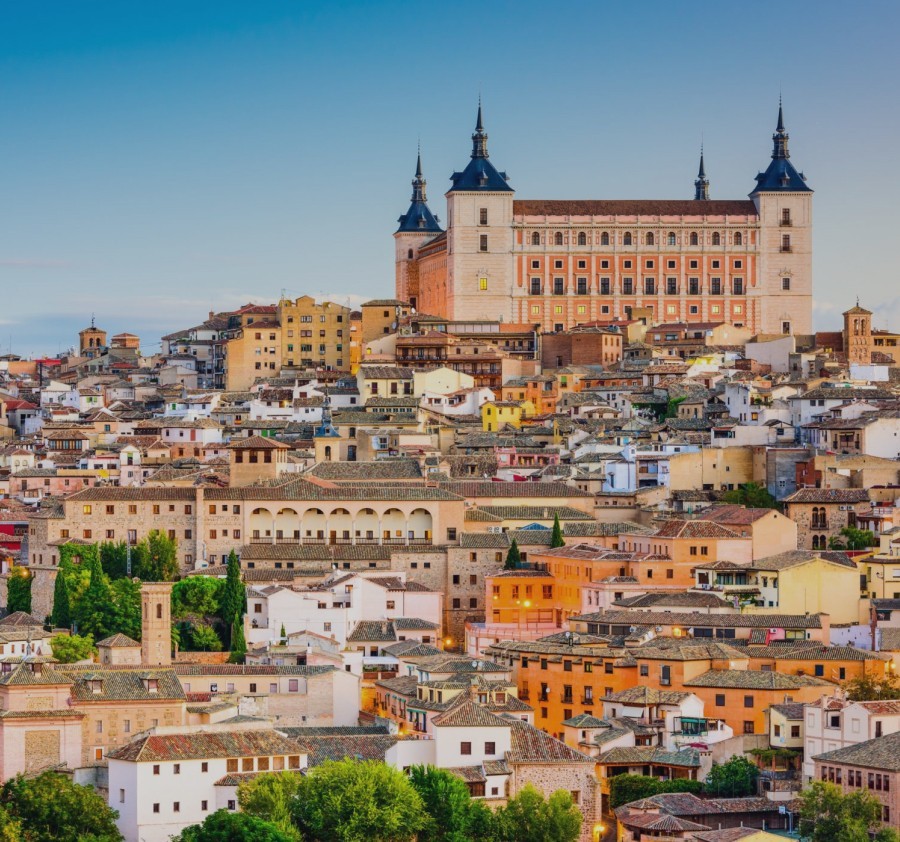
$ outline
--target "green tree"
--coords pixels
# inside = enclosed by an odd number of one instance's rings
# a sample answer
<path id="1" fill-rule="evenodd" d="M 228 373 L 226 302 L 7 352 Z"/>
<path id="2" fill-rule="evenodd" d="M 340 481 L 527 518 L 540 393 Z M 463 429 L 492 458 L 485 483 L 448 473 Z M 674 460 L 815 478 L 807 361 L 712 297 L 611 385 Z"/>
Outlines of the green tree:
<path id="1" fill-rule="evenodd" d="M 118 542 L 105 542 L 99 545 L 99 552 L 102 569 L 106 574 L 113 581 L 128 575 L 127 565 L 128 547 L 124 541 Z"/>
<path id="2" fill-rule="evenodd" d="M 101 639 L 115 632 L 115 612 L 108 579 L 104 573 L 98 556 L 93 556 L 89 563 L 90 578 L 88 586 L 83 595 L 76 604 L 75 616 L 80 634 L 90 633 L 97 639 Z"/>
<path id="3" fill-rule="evenodd" d="M 287 641 L 287 635 L 285 625 L 282 621 L 280 629 L 280 638 L 279 638 L 281 642 L 286 643 Z"/>
<path id="4" fill-rule="evenodd" d="M 196 651 L 215 652 L 222 651 L 223 645 L 221 640 L 213 627 L 206 624 L 191 626 L 189 637 L 192 651 Z"/>
<path id="5" fill-rule="evenodd" d="M 900 697 L 900 680 L 894 672 L 877 675 L 865 673 L 859 677 L 847 681 L 842 685 L 850 701 L 871 701 L 894 700 Z"/>
<path id="6" fill-rule="evenodd" d="M 133 569 L 136 576 L 144 581 L 173 581 L 179 575 L 179 566 L 177 556 L 177 540 L 158 530 L 151 530 L 148 534 L 146 539 L 140 542 L 133 552 Z"/>
<path id="7" fill-rule="evenodd" d="M 754 482 L 750 482 L 741 485 L 736 489 L 726 492 L 721 496 L 724 502 L 741 505 L 751 508 L 769 508 L 776 509 L 780 506 L 764 485 Z"/>
<path id="8" fill-rule="evenodd" d="M 271 823 L 257 817 L 243 813 L 232 813 L 223 809 L 212 814 L 201 824 L 186 828 L 179 837 L 175 837 L 174 842 L 294 842 L 299 837 L 289 835 Z"/>
<path id="9" fill-rule="evenodd" d="M 516 539 L 513 538 L 506 556 L 504 567 L 505 570 L 513 570 L 518 569 L 521 565 L 521 554 Z"/>
<path id="10" fill-rule="evenodd" d="M 669 792 L 687 792 L 698 794 L 703 791 L 703 782 L 686 779 L 661 780 L 653 776 L 633 775 L 626 774 L 614 776 L 609 779 L 609 805 L 612 810 L 630 802 L 650 797 L 657 794 Z"/>
<path id="11" fill-rule="evenodd" d="M 203 575 L 187 576 L 173 585 L 172 594 L 172 617 L 178 619 L 209 618 L 218 616 L 225 582 L 221 579 L 215 577 Z"/>
<path id="12" fill-rule="evenodd" d="M 412 842 L 427 823 L 421 798 L 403 773 L 381 762 L 346 759 L 338 762 L 330 761 L 316 767 L 303 779 L 298 797 L 291 802 L 294 825 L 305 835 L 313 839 L 331 842 Z"/>
<path id="13" fill-rule="evenodd" d="M 221 593 L 219 608 L 219 616 L 225 625 L 229 636 L 228 641 L 230 646 L 231 629 L 236 620 L 240 620 L 244 611 L 246 594 L 241 579 L 240 564 L 236 553 L 233 549 L 229 554 L 227 562 L 227 573 L 225 583 Z"/>
<path id="14" fill-rule="evenodd" d="M 141 582 L 127 577 L 114 580 L 109 586 L 113 605 L 111 627 L 116 632 L 120 632 L 137 641 L 141 639 L 142 627 Z"/>
<path id="15" fill-rule="evenodd" d="M 83 636 L 64 634 L 56 634 L 50 640 L 53 655 L 60 663 L 74 663 L 78 661 L 91 659 L 96 652 L 93 636 L 89 634 Z"/>
<path id="16" fill-rule="evenodd" d="M 483 802 L 473 800 L 466 785 L 461 779 L 445 770 L 429 766 L 413 766 L 410 770 L 410 781 L 422 800 L 429 821 L 419 836 L 437 842 L 468 842 L 472 840 L 488 840 L 493 838 L 493 818 Z"/>
<path id="17" fill-rule="evenodd" d="M 711 769 L 705 781 L 705 790 L 709 793 L 723 797 L 742 797 L 756 794 L 756 782 L 759 775 L 759 768 L 742 756 L 733 755 L 731 759 L 721 764 L 713 762 Z"/>
<path id="18" fill-rule="evenodd" d="M 833 537 L 829 539 L 829 549 L 838 550 L 859 551 L 878 545 L 878 541 L 871 530 L 865 530 L 854 527 L 848 526 L 841 529 L 841 534 L 844 540 Z"/>
<path id="19" fill-rule="evenodd" d="M 894 829 L 881 827 L 882 805 L 872 794 L 865 790 L 844 794 L 839 786 L 827 782 L 815 781 L 800 794 L 800 814 L 799 831 L 803 837 L 814 842 L 869 842 L 873 832 L 876 842 L 896 842 L 900 837 Z"/>
<path id="20" fill-rule="evenodd" d="M 21 823 L 17 820 L 11 817 L 5 809 L 0 808 L 0 842 L 26 842 L 22 829 Z"/>
<path id="21" fill-rule="evenodd" d="M 69 594 L 68 575 L 62 569 L 58 569 L 54 584 L 53 606 L 51 617 L 52 625 L 57 628 L 71 628 L 72 622 L 72 615 Z"/>
<path id="22" fill-rule="evenodd" d="M 280 772 L 261 775 L 241 783 L 237 790 L 238 801 L 243 812 L 271 823 L 291 839 L 301 840 L 300 832 L 294 827 L 292 820 L 292 803 L 299 793 L 303 777 L 297 772 Z"/>
<path id="23" fill-rule="evenodd" d="M 551 548 L 557 548 L 565 546 L 565 543 L 561 526 L 558 513 L 558 512 L 554 514 L 554 520 L 551 538 Z"/>
<path id="24" fill-rule="evenodd" d="M 7 608 L 10 613 L 21 611 L 27 613 L 31 613 L 31 604 L 32 578 L 30 570 L 25 566 L 13 565 L 9 571 L 7 581 Z"/>
<path id="25" fill-rule="evenodd" d="M 583 818 L 570 793 L 562 790 L 555 791 L 547 800 L 529 783 L 513 798 L 495 814 L 495 839 L 499 842 L 575 842 L 580 838 Z"/>
<path id="26" fill-rule="evenodd" d="M 20 775 L 5 782 L 0 790 L 0 803 L 12 819 L 19 821 L 26 830 L 23 835 L 27 842 L 121 842 L 122 837 L 115 824 L 116 812 L 109 808 L 105 800 L 91 787 L 75 784 L 68 777 L 47 771 L 29 780 Z"/>
<path id="27" fill-rule="evenodd" d="M 231 642 L 229 662 L 238 664 L 243 663 L 246 655 L 247 649 L 242 619 L 238 619 L 233 624 L 231 632 Z"/>

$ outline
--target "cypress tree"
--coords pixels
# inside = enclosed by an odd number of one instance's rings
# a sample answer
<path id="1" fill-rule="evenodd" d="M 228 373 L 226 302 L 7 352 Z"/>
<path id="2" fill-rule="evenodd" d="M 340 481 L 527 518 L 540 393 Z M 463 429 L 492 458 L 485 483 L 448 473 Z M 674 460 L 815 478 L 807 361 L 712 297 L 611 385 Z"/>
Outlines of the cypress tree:
<path id="1" fill-rule="evenodd" d="M 243 663 L 247 649 L 242 620 L 238 619 L 233 624 L 231 628 L 231 654 L 229 660 L 232 663 Z"/>
<path id="2" fill-rule="evenodd" d="M 565 546 L 565 543 L 559 518 L 558 511 L 554 516 L 554 521 L 551 539 L 551 548 L 557 548 Z"/>
<path id="3" fill-rule="evenodd" d="M 236 622 L 241 623 L 245 602 L 245 590 L 241 580 L 241 575 L 239 561 L 236 553 L 233 549 L 228 556 L 226 581 L 222 592 L 219 615 L 229 632 Z"/>
<path id="4" fill-rule="evenodd" d="M 504 570 L 514 570 L 519 568 L 521 564 L 521 555 L 515 538 L 514 537 L 507 553 L 504 566 Z"/>
<path id="5" fill-rule="evenodd" d="M 55 628 L 71 628 L 72 622 L 71 609 L 68 584 L 66 573 L 63 569 L 59 569 L 55 578 L 52 617 L 52 623 Z"/>

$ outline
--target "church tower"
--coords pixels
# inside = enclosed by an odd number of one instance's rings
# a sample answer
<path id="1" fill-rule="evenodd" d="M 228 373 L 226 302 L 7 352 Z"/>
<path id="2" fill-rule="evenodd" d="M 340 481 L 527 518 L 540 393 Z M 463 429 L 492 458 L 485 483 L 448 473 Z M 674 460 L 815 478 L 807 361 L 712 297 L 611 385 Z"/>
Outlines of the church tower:
<path id="1" fill-rule="evenodd" d="M 426 181 L 423 175 L 421 160 L 421 151 L 418 152 L 415 176 L 412 182 L 413 189 L 410 207 L 406 213 L 398 218 L 399 226 L 394 235 L 395 241 L 395 285 L 397 299 L 410 304 L 416 309 L 419 305 L 418 270 L 417 263 L 419 247 L 442 232 L 437 217 L 433 215 L 427 204 Z"/>
<path id="2" fill-rule="evenodd" d="M 699 169 L 697 178 L 694 183 L 695 187 L 695 200 L 709 200 L 710 196 L 709 191 L 709 180 L 706 176 L 704 162 L 704 154 L 702 144 L 701 149 Z"/>
<path id="3" fill-rule="evenodd" d="M 446 195 L 448 212 L 447 247 L 447 316 L 452 319 L 497 319 L 510 322 L 512 316 L 512 298 L 514 279 L 513 246 L 513 190 L 509 185 L 506 173 L 498 171 L 490 161 L 487 144 L 488 136 L 484 128 L 481 103 L 479 103 L 470 161 L 464 170 L 451 175 L 452 185 Z"/>
<path id="4" fill-rule="evenodd" d="M 96 327 L 93 316 L 90 326 L 84 329 L 79 332 L 79 356 L 92 359 L 101 355 L 106 348 L 107 344 L 107 335 L 106 331 Z"/>
<path id="5" fill-rule="evenodd" d="M 785 127 L 782 105 L 779 101 L 777 125 L 773 138 L 772 160 L 767 169 L 756 176 L 757 185 L 750 194 L 760 217 L 757 282 L 747 293 L 757 298 L 759 309 L 759 331 L 765 334 L 812 334 L 812 189 L 807 186 L 805 176 L 795 168 L 790 159 L 789 136 Z"/>
<path id="6" fill-rule="evenodd" d="M 857 299 L 857 305 L 843 313 L 844 325 L 843 333 L 844 351 L 849 364 L 857 364 L 868 365 L 871 361 L 873 347 L 872 340 L 872 312 L 860 307 Z"/>
<path id="7" fill-rule="evenodd" d="M 141 586 L 142 620 L 141 659 L 143 666 L 170 666 L 172 662 L 171 619 L 171 600 L 172 582 L 144 582 Z"/>

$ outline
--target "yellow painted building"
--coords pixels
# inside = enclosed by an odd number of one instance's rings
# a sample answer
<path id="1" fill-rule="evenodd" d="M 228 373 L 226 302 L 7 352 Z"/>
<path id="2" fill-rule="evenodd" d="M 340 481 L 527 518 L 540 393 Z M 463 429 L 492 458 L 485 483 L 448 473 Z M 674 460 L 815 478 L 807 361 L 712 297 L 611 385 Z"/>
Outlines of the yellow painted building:
<path id="1" fill-rule="evenodd" d="M 287 368 L 309 369 L 314 368 L 349 369 L 351 361 L 350 346 L 350 308 L 328 301 L 318 302 L 311 296 L 302 296 L 293 301 L 284 298 L 278 304 L 278 314 L 281 327 L 282 358 L 283 366 Z"/>
<path id="2" fill-rule="evenodd" d="M 756 560 L 752 566 L 756 584 L 759 588 L 758 606 L 745 608 L 748 613 L 771 613 L 797 615 L 824 613 L 829 615 L 832 625 L 850 625 L 866 621 L 867 611 L 860 601 L 860 573 L 864 571 L 851 561 L 841 561 L 839 556 L 831 559 L 810 551 L 798 550 Z"/>
<path id="3" fill-rule="evenodd" d="M 482 406 L 481 411 L 483 430 L 487 432 L 496 432 L 501 430 L 506 426 L 511 426 L 517 429 L 521 428 L 523 420 L 534 415 L 535 411 L 534 405 L 529 400 L 523 401 L 488 401 Z"/>
<path id="4" fill-rule="evenodd" d="M 225 388 L 229 391 L 247 391 L 257 378 L 274 377 L 280 373 L 282 357 L 281 328 L 276 321 L 267 319 L 243 326 L 225 344 Z"/>

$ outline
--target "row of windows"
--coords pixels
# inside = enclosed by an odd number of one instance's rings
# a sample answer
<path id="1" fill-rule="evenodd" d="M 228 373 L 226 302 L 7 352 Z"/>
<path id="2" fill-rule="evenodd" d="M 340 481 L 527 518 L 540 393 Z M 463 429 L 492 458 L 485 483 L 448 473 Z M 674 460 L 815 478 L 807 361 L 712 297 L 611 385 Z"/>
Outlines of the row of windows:
<path id="1" fill-rule="evenodd" d="M 128 515 L 138 515 L 138 508 L 137 504 L 128 504 Z M 115 515 L 115 505 L 111 504 L 106 504 L 105 509 L 105 515 Z M 91 515 L 93 508 L 91 504 L 84 504 L 83 509 L 83 515 Z M 153 504 L 152 509 L 152 513 L 156 515 L 161 514 L 161 506 L 158 504 Z M 192 515 L 192 505 L 187 503 L 184 507 L 184 515 Z M 168 504 L 168 510 L 170 513 L 175 512 L 175 504 Z"/>
<path id="2" fill-rule="evenodd" d="M 643 294 L 652 295 L 663 292 L 668 295 L 679 295 L 682 288 L 677 277 L 665 278 L 665 286 L 658 284 L 658 279 L 653 277 L 644 277 L 642 286 Z M 578 295 L 585 295 L 591 293 L 591 285 L 587 277 L 576 278 L 574 288 L 566 283 L 566 278 L 557 277 L 553 279 L 551 290 L 553 295 L 565 295 L 569 290 Z M 728 288 L 721 277 L 708 278 L 708 292 L 712 295 L 723 295 Z M 620 278 L 619 289 L 623 295 L 635 295 L 638 285 L 633 277 Z M 600 294 L 609 295 L 616 285 L 610 277 L 599 278 L 595 288 Z M 704 291 L 704 286 L 699 277 L 692 277 L 687 280 L 687 294 L 698 295 Z M 546 290 L 541 277 L 530 277 L 529 291 L 530 295 L 543 295 Z M 731 293 L 735 295 L 744 295 L 746 291 L 743 278 L 735 277 L 731 280 Z M 782 288 L 789 289 L 789 279 L 782 279 L 788 281 L 788 286 Z"/>
<path id="3" fill-rule="evenodd" d="M 313 316 L 309 315 L 304 315 L 300 316 L 300 323 L 313 323 Z M 326 315 L 319 315 L 319 323 L 326 323 L 327 319 Z M 335 318 L 338 323 L 343 323 L 343 315 L 337 315 Z M 287 323 L 294 323 L 294 316 L 287 316 Z"/>
<path id="4" fill-rule="evenodd" d="M 656 269 L 655 259 L 647 258 L 644 263 L 644 269 Z M 690 259 L 687 268 L 699 270 L 701 261 L 694 259 Z M 737 258 L 732 260 L 733 269 L 738 270 L 743 269 L 743 260 Z M 711 269 L 721 269 L 721 259 L 711 259 L 710 264 Z M 623 259 L 622 264 L 623 269 L 630 269 L 634 268 L 632 259 Z M 541 259 L 536 258 L 531 260 L 531 269 L 541 269 Z M 668 259 L 666 263 L 666 269 L 676 269 L 678 260 Z M 554 259 L 554 269 L 563 269 L 565 261 L 561 259 Z M 610 259 L 601 259 L 600 264 L 600 269 L 610 269 Z M 577 269 L 584 271 L 587 267 L 587 260 L 577 260 Z"/>
<path id="5" fill-rule="evenodd" d="M 691 246 L 698 246 L 707 239 L 702 233 L 690 232 L 687 238 L 687 244 Z M 622 236 L 622 245 L 629 246 L 637 244 L 637 237 L 631 232 L 625 232 Z M 720 232 L 713 232 L 708 240 L 712 246 L 721 246 L 724 238 Z M 586 232 L 578 232 L 575 241 L 578 246 L 587 246 L 590 238 Z M 675 232 L 668 232 L 665 238 L 665 244 L 669 246 L 677 246 L 679 239 Z M 655 246 L 657 241 L 656 235 L 652 232 L 647 232 L 643 238 L 643 243 L 648 246 Z M 557 246 L 563 246 L 566 238 L 562 232 L 554 232 L 553 237 L 553 244 Z M 602 232 L 599 237 L 599 245 L 604 246 L 610 245 L 611 239 L 609 232 Z M 732 244 L 740 246 L 744 244 L 743 234 L 739 232 L 734 232 L 731 239 Z M 542 245 L 542 234 L 536 231 L 531 234 L 531 245 L 536 246 Z"/>

